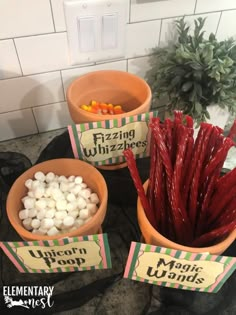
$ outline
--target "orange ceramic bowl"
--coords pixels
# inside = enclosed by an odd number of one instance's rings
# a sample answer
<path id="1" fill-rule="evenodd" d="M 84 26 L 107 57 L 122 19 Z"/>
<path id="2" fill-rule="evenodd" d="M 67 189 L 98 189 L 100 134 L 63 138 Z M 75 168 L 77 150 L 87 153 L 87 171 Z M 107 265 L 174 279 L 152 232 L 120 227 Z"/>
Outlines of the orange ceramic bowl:
<path id="1" fill-rule="evenodd" d="M 168 239 L 162 235 L 156 230 L 153 227 L 149 222 L 145 214 L 145 212 L 142 206 L 139 197 L 137 203 L 137 213 L 139 226 L 143 236 L 145 243 L 177 250 L 185 251 L 195 253 L 202 253 L 207 252 L 213 255 L 220 255 L 235 241 L 236 237 L 236 230 L 230 233 L 224 240 L 217 244 L 207 247 L 196 248 L 192 247 L 185 246 L 174 242 Z M 148 186 L 148 179 L 143 186 L 146 193 Z"/>
<path id="2" fill-rule="evenodd" d="M 107 207 L 108 194 L 106 182 L 100 172 L 93 166 L 85 162 L 75 159 L 56 159 L 40 163 L 32 167 L 25 172 L 15 181 L 8 194 L 6 205 L 7 214 L 10 222 L 18 234 L 25 240 L 42 240 L 57 239 L 65 237 L 72 237 L 86 235 L 92 235 L 99 232 L 106 213 Z M 53 172 L 58 175 L 63 175 L 67 177 L 73 175 L 78 176 L 82 176 L 84 181 L 93 191 L 97 193 L 100 200 L 99 208 L 93 218 L 84 225 L 66 234 L 61 234 L 53 236 L 37 235 L 32 233 L 24 228 L 18 214 L 23 205 L 21 200 L 27 193 L 27 189 L 24 184 L 27 179 L 32 179 L 34 175 L 37 171 L 41 171 L 44 173 Z"/>
<path id="3" fill-rule="evenodd" d="M 73 120 L 76 124 L 97 121 L 108 120 L 125 117 L 147 112 L 149 111 L 151 102 L 151 90 L 148 84 L 141 78 L 133 74 L 124 71 L 108 70 L 102 70 L 100 71 L 91 72 L 81 76 L 71 83 L 67 90 L 67 100 L 70 114 Z M 125 112 L 126 113 L 114 115 L 99 115 L 84 110 L 80 108 L 80 105 L 89 104 L 93 99 L 99 102 L 110 103 L 116 105 L 120 104 Z"/>
<path id="4" fill-rule="evenodd" d="M 150 108 L 152 94 L 149 85 L 141 78 L 133 74 L 124 71 L 108 70 L 103 70 L 99 71 L 91 72 L 81 76 L 73 81 L 67 89 L 67 101 L 70 114 L 72 119 L 76 124 L 116 119 L 148 112 Z M 110 115 L 100 115 L 81 109 L 80 106 L 84 104 L 89 104 L 93 100 L 106 103 L 111 103 L 115 105 L 120 104 L 125 112 L 124 114 Z M 100 166 L 98 168 L 106 170 L 116 170 L 125 167 L 126 163 Z"/>

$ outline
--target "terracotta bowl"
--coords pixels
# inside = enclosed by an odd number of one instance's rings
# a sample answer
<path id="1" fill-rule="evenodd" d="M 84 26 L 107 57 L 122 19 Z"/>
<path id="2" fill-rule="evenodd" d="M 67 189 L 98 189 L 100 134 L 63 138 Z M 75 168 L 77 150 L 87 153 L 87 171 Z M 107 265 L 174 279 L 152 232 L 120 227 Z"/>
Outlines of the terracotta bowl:
<path id="1" fill-rule="evenodd" d="M 20 236 L 25 240 L 42 240 L 57 239 L 65 237 L 71 237 L 95 234 L 99 232 L 106 213 L 108 194 L 106 183 L 100 172 L 93 166 L 85 162 L 75 159 L 54 159 L 56 160 L 51 160 L 35 165 L 22 174 L 14 183 L 10 190 L 7 198 L 6 207 L 8 218 L 13 227 Z M 100 204 L 98 210 L 91 220 L 81 227 L 66 234 L 61 234 L 53 236 L 37 235 L 30 232 L 24 228 L 18 215 L 23 206 L 21 200 L 27 193 L 27 189 L 24 184 L 27 179 L 31 179 L 37 171 L 41 171 L 44 173 L 53 172 L 58 175 L 63 175 L 67 177 L 73 175 L 83 177 L 84 181 L 92 190 L 98 194 L 100 200 Z"/>
<path id="2" fill-rule="evenodd" d="M 99 71 L 91 72 L 81 76 L 73 81 L 67 89 L 67 101 L 70 114 L 72 119 L 76 124 L 116 119 L 143 113 L 148 112 L 150 108 L 152 94 L 149 85 L 141 78 L 128 72 L 112 70 L 103 70 Z M 110 115 L 98 115 L 84 110 L 79 107 L 83 104 L 88 104 L 93 100 L 107 103 L 120 104 L 125 112 L 124 114 Z M 106 170 L 115 170 L 126 167 L 126 163 L 100 166 L 98 168 Z"/>
<path id="3" fill-rule="evenodd" d="M 128 72 L 112 70 L 103 70 L 99 71 L 91 72 L 81 76 L 71 83 L 67 90 L 67 100 L 70 113 L 73 121 L 77 124 L 88 122 L 107 120 L 125 117 L 147 112 L 149 111 L 151 102 L 151 90 L 148 84 L 141 78 Z M 83 104 L 88 104 L 93 100 L 107 103 L 120 104 L 126 113 L 114 115 L 98 115 L 84 110 L 79 107 Z"/>
<path id="4" fill-rule="evenodd" d="M 196 248 L 192 247 L 184 246 L 180 244 L 174 242 L 168 239 L 162 235 L 156 230 L 152 226 L 149 222 L 145 214 L 144 210 L 142 206 L 139 197 L 137 203 L 137 213 L 139 226 L 141 230 L 145 243 L 157 246 L 160 246 L 168 248 L 195 253 L 202 253 L 207 252 L 213 255 L 220 255 L 235 241 L 236 237 L 236 230 L 230 233 L 224 240 L 217 244 L 207 247 Z M 148 186 L 148 179 L 143 186 L 146 193 Z"/>

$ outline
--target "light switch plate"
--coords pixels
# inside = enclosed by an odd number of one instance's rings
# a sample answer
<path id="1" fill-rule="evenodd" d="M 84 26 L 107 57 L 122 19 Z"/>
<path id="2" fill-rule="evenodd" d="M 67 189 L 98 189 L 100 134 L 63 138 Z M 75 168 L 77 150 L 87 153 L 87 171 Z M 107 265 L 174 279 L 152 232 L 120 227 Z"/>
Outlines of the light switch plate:
<path id="1" fill-rule="evenodd" d="M 86 64 L 94 62 L 99 62 L 120 59 L 125 57 L 126 30 L 126 26 L 128 19 L 128 0 L 64 0 L 64 9 L 67 31 L 68 42 L 71 64 L 73 65 L 82 64 Z"/>

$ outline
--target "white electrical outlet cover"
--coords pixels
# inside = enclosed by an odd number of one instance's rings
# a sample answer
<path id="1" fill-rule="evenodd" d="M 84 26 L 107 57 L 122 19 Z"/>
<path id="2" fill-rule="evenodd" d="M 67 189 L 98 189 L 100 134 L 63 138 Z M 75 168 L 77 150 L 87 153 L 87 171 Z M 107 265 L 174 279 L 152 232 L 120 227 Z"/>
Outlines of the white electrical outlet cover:
<path id="1" fill-rule="evenodd" d="M 86 64 L 94 62 L 99 62 L 124 58 L 125 56 L 126 29 L 128 10 L 128 0 L 80 0 L 74 1 L 64 0 L 64 8 L 67 30 L 68 43 L 71 63 L 73 65 L 82 64 Z"/>

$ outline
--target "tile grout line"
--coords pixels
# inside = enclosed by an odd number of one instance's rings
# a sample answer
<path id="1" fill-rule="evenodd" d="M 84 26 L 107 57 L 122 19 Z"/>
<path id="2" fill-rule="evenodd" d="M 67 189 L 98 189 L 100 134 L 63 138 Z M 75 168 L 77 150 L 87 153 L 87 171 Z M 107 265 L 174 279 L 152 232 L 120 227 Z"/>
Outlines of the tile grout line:
<path id="1" fill-rule="evenodd" d="M 13 39 L 12 38 L 13 42 L 16 54 L 19 64 L 21 72 L 21 76 L 17 76 L 19 77 L 23 77 L 24 76 L 23 72 L 22 67 L 19 56 L 16 45 L 14 38 Z M 8 80 L 6 79 L 0 79 L 1 80 Z"/>
<path id="2" fill-rule="evenodd" d="M 160 46 L 161 38 L 162 28 L 163 24 L 163 20 L 161 20 L 160 29 L 158 41 L 158 46 Z"/>
<path id="3" fill-rule="evenodd" d="M 198 0 L 195 1 L 194 14 L 196 13 L 197 4 Z"/>
<path id="4" fill-rule="evenodd" d="M 218 23 L 216 28 L 215 35 L 216 37 L 218 30 L 221 20 L 223 12 L 221 10 L 221 12 Z"/>
<path id="5" fill-rule="evenodd" d="M 31 109 L 36 108 L 36 109 L 44 106 L 54 105 L 59 103 L 66 102 L 66 100 L 58 100 L 60 101 L 49 103 L 37 105 L 32 106 L 34 107 L 27 107 L 19 109 L 16 109 L 9 111 L 0 112 L 0 116 L 2 114 L 7 114 L 20 111 Z"/>
<path id="6" fill-rule="evenodd" d="M 34 113 L 33 108 L 30 108 L 33 116 L 33 118 L 35 122 L 35 123 L 38 133 L 40 133 L 39 129 L 36 118 Z"/>
<path id="7" fill-rule="evenodd" d="M 129 2 L 129 24 L 131 24 L 131 0 Z"/>
<path id="8" fill-rule="evenodd" d="M 62 76 L 62 72 L 60 69 L 60 75 L 62 87 L 64 99 L 64 101 L 66 101 L 66 97 L 65 88 Z"/>
<path id="9" fill-rule="evenodd" d="M 56 31 L 55 23 L 53 11 L 52 4 L 51 0 L 49 0 L 49 3 L 51 10 L 52 19 L 54 30 L 55 33 Z"/>

